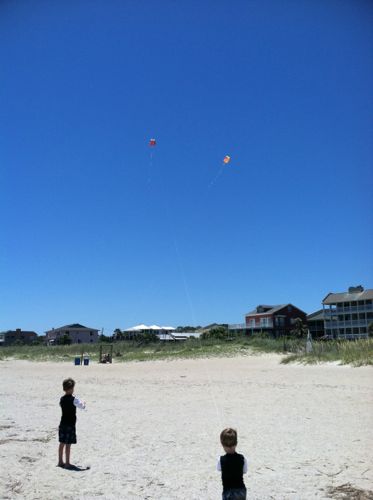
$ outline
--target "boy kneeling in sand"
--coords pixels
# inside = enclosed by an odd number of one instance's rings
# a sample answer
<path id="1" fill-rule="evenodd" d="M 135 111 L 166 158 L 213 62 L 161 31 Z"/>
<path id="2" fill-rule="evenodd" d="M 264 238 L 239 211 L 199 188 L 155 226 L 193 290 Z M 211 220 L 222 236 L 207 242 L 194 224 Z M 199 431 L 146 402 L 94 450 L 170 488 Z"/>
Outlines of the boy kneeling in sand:
<path id="1" fill-rule="evenodd" d="M 70 452 L 71 444 L 76 444 L 76 407 L 84 409 L 86 403 L 73 396 L 75 381 L 70 378 L 63 380 L 63 388 L 65 395 L 61 397 L 60 402 L 62 413 L 59 429 L 59 437 L 58 466 L 66 468 L 74 468 L 70 463 Z M 65 446 L 65 451 L 66 463 L 63 462 L 63 452 Z"/>
<path id="2" fill-rule="evenodd" d="M 223 488 L 222 500 L 246 500 L 246 488 L 243 480 L 243 476 L 247 471 L 248 466 L 246 458 L 243 455 L 236 453 L 237 439 L 237 431 L 231 428 L 225 428 L 220 435 L 220 440 L 226 454 L 226 455 L 220 457 L 217 466 L 217 470 L 221 471 Z"/>

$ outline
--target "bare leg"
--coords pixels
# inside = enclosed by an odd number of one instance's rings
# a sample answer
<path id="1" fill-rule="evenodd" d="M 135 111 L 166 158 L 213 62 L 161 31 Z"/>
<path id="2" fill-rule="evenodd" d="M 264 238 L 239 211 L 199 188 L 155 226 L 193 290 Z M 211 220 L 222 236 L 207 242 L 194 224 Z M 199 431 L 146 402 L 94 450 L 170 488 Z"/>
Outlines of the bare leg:
<path id="1" fill-rule="evenodd" d="M 63 450 L 65 445 L 64 443 L 60 443 L 59 445 L 58 454 L 58 466 L 62 467 L 64 466 L 63 457 Z"/>
<path id="2" fill-rule="evenodd" d="M 66 444 L 65 452 L 66 454 L 66 464 L 64 465 L 69 466 L 70 464 L 70 452 L 71 446 L 70 444 Z"/>

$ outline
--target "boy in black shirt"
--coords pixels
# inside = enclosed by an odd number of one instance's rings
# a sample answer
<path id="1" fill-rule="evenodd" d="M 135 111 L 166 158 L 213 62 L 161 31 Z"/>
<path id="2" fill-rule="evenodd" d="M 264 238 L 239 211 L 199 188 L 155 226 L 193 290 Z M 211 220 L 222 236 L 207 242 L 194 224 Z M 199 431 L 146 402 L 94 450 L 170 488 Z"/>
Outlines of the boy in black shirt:
<path id="1" fill-rule="evenodd" d="M 76 406 L 83 408 L 85 407 L 85 403 L 78 400 L 73 396 L 75 381 L 70 378 L 63 380 L 63 388 L 65 395 L 60 400 L 60 405 L 62 410 L 62 414 L 59 429 L 59 437 L 58 466 L 60 467 L 71 468 L 70 459 L 70 450 L 71 444 L 76 444 L 76 431 L 75 427 L 76 421 Z M 63 462 L 63 451 L 65 447 L 66 463 Z"/>
<path id="2" fill-rule="evenodd" d="M 236 453 L 237 439 L 237 432 L 231 428 L 225 428 L 220 435 L 220 440 L 226 454 L 226 455 L 220 457 L 217 466 L 217 470 L 221 471 L 222 477 L 223 489 L 222 500 L 246 500 L 246 488 L 243 480 L 243 476 L 247 471 L 247 461 L 243 455 Z"/>

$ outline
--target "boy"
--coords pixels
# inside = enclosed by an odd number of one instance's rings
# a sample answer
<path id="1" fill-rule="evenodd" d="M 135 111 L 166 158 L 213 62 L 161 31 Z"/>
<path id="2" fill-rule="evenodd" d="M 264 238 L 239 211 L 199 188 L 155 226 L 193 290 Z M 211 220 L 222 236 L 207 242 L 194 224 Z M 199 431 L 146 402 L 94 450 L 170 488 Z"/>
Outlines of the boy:
<path id="1" fill-rule="evenodd" d="M 247 461 L 243 455 L 236 453 L 237 439 L 237 432 L 231 428 L 225 428 L 220 435 L 220 440 L 226 454 L 226 455 L 220 457 L 217 466 L 217 470 L 221 471 L 223 488 L 222 500 L 246 500 L 246 488 L 243 480 L 243 476 L 247 471 Z"/>
<path id="2" fill-rule="evenodd" d="M 75 381 L 70 378 L 63 380 L 63 388 L 65 395 L 61 397 L 60 402 L 62 413 L 59 429 L 59 437 L 58 466 L 69 469 L 74 468 L 70 463 L 70 452 L 71 444 L 76 444 L 76 431 L 75 427 L 76 421 L 76 406 L 83 408 L 85 407 L 85 403 L 78 400 L 73 396 Z M 66 460 L 64 464 L 63 459 L 63 451 L 65 447 L 65 456 Z"/>

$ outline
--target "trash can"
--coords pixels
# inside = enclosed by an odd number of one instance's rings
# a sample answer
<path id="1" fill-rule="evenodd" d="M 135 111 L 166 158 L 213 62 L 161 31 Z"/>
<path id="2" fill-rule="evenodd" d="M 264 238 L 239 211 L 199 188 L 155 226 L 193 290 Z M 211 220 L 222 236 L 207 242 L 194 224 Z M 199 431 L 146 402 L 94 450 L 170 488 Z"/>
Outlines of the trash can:
<path id="1" fill-rule="evenodd" d="M 80 364 L 80 357 L 75 357 L 75 358 L 74 362 L 75 366 L 79 366 Z"/>
<path id="2" fill-rule="evenodd" d="M 89 357 L 85 357 L 84 360 L 84 366 L 88 366 L 89 364 Z"/>

